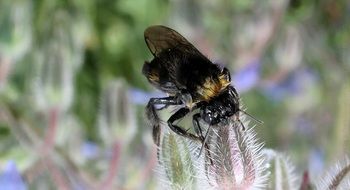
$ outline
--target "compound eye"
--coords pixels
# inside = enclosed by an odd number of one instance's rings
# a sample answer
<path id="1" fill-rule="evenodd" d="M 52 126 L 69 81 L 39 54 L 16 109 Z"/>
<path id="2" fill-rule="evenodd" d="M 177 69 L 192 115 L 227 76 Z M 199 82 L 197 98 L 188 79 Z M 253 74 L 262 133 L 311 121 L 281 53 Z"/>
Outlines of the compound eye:
<path id="1" fill-rule="evenodd" d="M 204 115 L 203 119 L 205 119 L 203 120 L 209 124 L 212 122 L 212 115 L 210 114 L 205 114 L 207 115 Z"/>

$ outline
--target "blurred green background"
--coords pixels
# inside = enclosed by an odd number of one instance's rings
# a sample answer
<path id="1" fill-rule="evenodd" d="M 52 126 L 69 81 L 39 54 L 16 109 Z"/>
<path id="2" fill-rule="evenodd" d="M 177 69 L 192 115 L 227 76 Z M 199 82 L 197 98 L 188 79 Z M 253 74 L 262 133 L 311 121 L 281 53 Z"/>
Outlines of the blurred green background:
<path id="1" fill-rule="evenodd" d="M 114 1 L 108 0 L 0 0 L 0 187 L 17 184 L 16 189 L 84 189 L 88 188 L 123 189 L 153 189 L 157 185 L 152 170 L 156 163 L 155 148 L 151 139 L 151 129 L 144 123 L 143 114 L 145 105 L 150 97 L 165 95 L 150 86 L 140 71 L 145 60 L 151 60 L 152 56 L 144 43 L 143 32 L 148 26 L 156 24 L 166 25 L 178 31 L 214 62 L 227 67 L 231 70 L 233 83 L 237 88 L 248 112 L 265 123 L 255 127 L 259 138 L 267 147 L 287 153 L 296 165 L 299 173 L 308 170 L 313 178 L 330 163 L 341 158 L 349 152 L 350 138 L 350 2 L 346 0 L 312 0 L 308 1 L 294 0 L 275 0 L 261 1 L 227 0 L 214 1 L 204 0 L 118 0 Z M 4 180 L 9 173 L 16 183 L 10 184 Z"/>

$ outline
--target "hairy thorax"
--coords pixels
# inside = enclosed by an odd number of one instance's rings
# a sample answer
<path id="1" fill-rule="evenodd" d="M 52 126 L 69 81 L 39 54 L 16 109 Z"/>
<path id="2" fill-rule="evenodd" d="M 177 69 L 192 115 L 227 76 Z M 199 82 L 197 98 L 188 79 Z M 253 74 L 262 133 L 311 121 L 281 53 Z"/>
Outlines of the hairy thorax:
<path id="1" fill-rule="evenodd" d="M 200 97 L 198 98 L 201 99 L 203 101 L 209 101 L 213 98 L 219 95 L 226 87 L 230 85 L 230 82 L 224 74 L 222 74 L 217 77 L 208 77 L 206 78 L 204 83 L 201 85 L 197 87 L 197 93 L 198 93 Z"/>

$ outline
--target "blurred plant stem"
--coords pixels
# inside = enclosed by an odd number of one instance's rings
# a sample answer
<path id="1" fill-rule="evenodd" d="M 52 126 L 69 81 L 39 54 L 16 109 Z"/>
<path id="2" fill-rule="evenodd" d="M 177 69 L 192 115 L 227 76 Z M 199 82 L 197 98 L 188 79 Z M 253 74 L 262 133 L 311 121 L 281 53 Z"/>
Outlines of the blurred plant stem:
<path id="1" fill-rule="evenodd" d="M 60 116 L 59 113 L 61 111 L 56 108 L 51 108 L 48 113 L 48 126 L 42 147 L 42 155 L 44 155 L 44 156 L 54 147 L 55 143 L 55 138 L 57 134 L 58 120 Z"/>
<path id="2" fill-rule="evenodd" d="M 100 136 L 104 141 L 107 145 L 114 143 L 117 138 L 122 144 L 127 145 L 131 142 L 136 132 L 136 127 L 135 111 L 133 106 L 131 106 L 131 102 L 127 84 L 124 80 L 120 79 L 110 81 L 103 91 L 101 95 L 100 107 L 99 111 L 98 124 L 98 131 Z"/>
<path id="3" fill-rule="evenodd" d="M 6 84 L 11 70 L 12 64 L 10 59 L 6 57 L 5 57 L 0 54 L 0 93 L 2 92 L 5 87 Z"/>
<path id="4" fill-rule="evenodd" d="M 52 179 L 55 183 L 56 186 L 57 184 L 58 189 L 67 190 L 69 190 L 70 189 L 66 177 L 64 177 L 64 174 L 58 169 L 54 163 L 52 163 L 51 159 L 44 158 L 46 159 L 42 159 L 47 169 L 50 173 L 50 175 Z"/>
<path id="5" fill-rule="evenodd" d="M 11 1 L 5 0 L 0 3 L 0 93 L 2 93 L 6 86 L 7 81 L 14 66 L 17 62 L 21 60 L 24 56 L 30 49 L 32 41 L 32 30 L 31 21 L 32 11 L 31 2 L 22 0 Z"/>
<path id="6" fill-rule="evenodd" d="M 8 122 L 11 130 L 16 137 L 19 142 L 27 149 L 28 153 L 28 162 L 35 162 L 35 160 L 41 160 L 47 169 L 52 172 L 53 181 L 55 182 L 58 187 L 62 187 L 64 190 L 67 185 L 63 178 L 64 175 L 56 168 L 55 164 L 52 163 L 51 159 L 56 157 L 59 154 L 55 151 L 54 142 L 56 134 L 57 120 L 57 110 L 53 109 L 51 113 L 49 114 L 50 120 L 46 138 L 41 140 L 38 133 L 32 130 L 31 126 L 21 124 L 21 121 L 19 121 L 15 118 L 13 118 L 11 114 L 2 108 L 0 116 L 1 115 L 0 119 L 5 122 Z M 26 178 L 32 179 L 36 176 L 26 176 Z M 32 167 L 36 167 L 35 163 Z M 26 169 L 30 169 L 30 167 Z"/>
<path id="7" fill-rule="evenodd" d="M 33 31 L 31 23 L 32 15 L 32 2 L 24 0 L 16 0 L 14 1 L 4 0 L 0 2 L 0 57 L 4 57 L 10 60 L 14 64 L 18 61 L 22 59 L 26 53 L 30 50 L 32 43 L 32 31 Z"/>
<path id="8" fill-rule="evenodd" d="M 333 138 L 333 143 L 328 146 L 329 150 L 330 160 L 334 160 L 340 157 L 340 156 L 344 156 L 344 153 L 349 152 L 350 141 L 348 136 L 350 133 L 350 119 L 349 115 L 350 111 L 350 83 L 348 78 L 348 82 L 346 82 L 341 86 L 340 91 L 338 95 L 337 102 L 338 108 L 337 112 L 336 123 Z"/>
<path id="9" fill-rule="evenodd" d="M 119 160 L 121 156 L 122 155 L 120 155 L 122 151 L 121 150 L 122 146 L 121 145 L 119 141 L 115 142 L 112 148 L 112 154 L 107 174 L 105 177 L 105 178 L 101 183 L 97 189 L 104 189 L 108 190 L 109 189 L 113 189 L 114 184 L 112 183 L 116 182 L 114 180 L 116 176 L 118 170 Z"/>
<path id="10" fill-rule="evenodd" d="M 149 178 L 156 161 L 154 151 L 150 155 L 145 161 L 145 166 L 134 167 L 136 176 L 125 181 L 117 180 L 119 175 L 123 175 L 129 168 L 126 166 L 132 166 L 134 160 L 127 159 L 126 154 L 130 154 L 129 143 L 135 132 L 135 116 L 130 106 L 128 92 L 124 83 L 120 81 L 115 81 L 114 85 L 109 86 L 106 90 L 101 102 L 101 119 L 105 132 L 100 134 L 108 134 L 108 138 L 102 138 L 101 140 L 104 146 L 104 154 L 111 155 L 106 158 L 99 154 L 97 158 L 109 160 L 103 168 L 99 168 L 101 177 L 92 175 L 82 169 L 80 164 L 88 164 L 86 159 L 80 160 L 76 150 L 72 153 L 66 151 L 62 151 L 64 146 L 70 146 L 71 138 L 77 138 L 79 143 L 83 142 L 74 134 L 74 128 L 69 129 L 64 125 L 67 118 L 66 113 L 56 107 L 49 108 L 47 113 L 43 114 L 47 125 L 46 132 L 42 134 L 30 123 L 22 123 L 26 125 L 21 126 L 20 122 L 20 118 L 13 118 L 13 114 L 3 108 L 0 116 L 0 120 L 4 119 L 8 123 L 19 142 L 26 147 L 33 157 L 31 162 L 39 164 L 31 164 L 26 169 L 25 176 L 32 184 L 39 179 L 42 174 L 48 172 L 54 184 L 61 189 L 70 189 L 76 184 L 84 188 L 103 189 L 113 189 L 117 187 L 138 187 L 143 188 L 144 184 Z M 63 143 L 59 143 L 59 137 L 62 130 L 71 130 L 70 134 L 65 135 Z M 36 168 L 45 168 L 38 170 Z"/>

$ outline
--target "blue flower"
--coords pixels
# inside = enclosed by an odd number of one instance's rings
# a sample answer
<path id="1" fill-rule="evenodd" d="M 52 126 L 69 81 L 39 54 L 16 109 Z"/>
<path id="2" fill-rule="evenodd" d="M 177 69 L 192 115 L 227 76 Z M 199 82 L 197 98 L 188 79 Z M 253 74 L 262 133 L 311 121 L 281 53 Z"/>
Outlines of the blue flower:
<path id="1" fill-rule="evenodd" d="M 81 148 L 82 155 L 87 159 L 95 159 L 99 154 L 99 148 L 97 144 L 93 142 L 89 141 L 88 141 L 84 143 Z"/>
<path id="2" fill-rule="evenodd" d="M 0 190 L 25 190 L 27 189 L 26 185 L 21 176 L 16 166 L 15 162 L 11 161 L 8 161 L 0 175 Z"/>
<path id="3" fill-rule="evenodd" d="M 312 70 L 308 69 L 298 69 L 288 74 L 283 80 L 279 81 L 273 81 L 263 86 L 263 91 L 266 96 L 271 99 L 275 101 L 281 101 L 290 96 L 300 96 L 300 94 L 304 93 L 309 87 L 315 84 L 317 78 L 315 74 Z"/>
<path id="4" fill-rule="evenodd" d="M 261 64 L 259 60 L 254 60 L 232 76 L 235 87 L 236 88 L 238 92 L 242 93 L 248 91 L 256 86 L 259 81 L 260 77 Z"/>
<path id="5" fill-rule="evenodd" d="M 319 174 L 323 172 L 325 164 L 325 158 L 324 151 L 322 149 L 318 148 L 314 148 L 310 151 L 308 159 L 309 167 L 309 169 L 308 167 L 310 173 L 313 174 Z"/>

